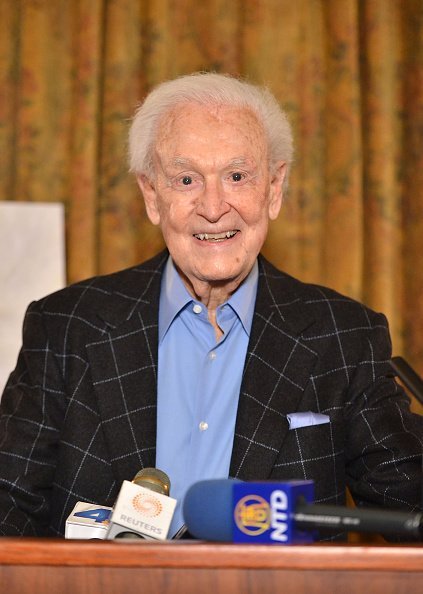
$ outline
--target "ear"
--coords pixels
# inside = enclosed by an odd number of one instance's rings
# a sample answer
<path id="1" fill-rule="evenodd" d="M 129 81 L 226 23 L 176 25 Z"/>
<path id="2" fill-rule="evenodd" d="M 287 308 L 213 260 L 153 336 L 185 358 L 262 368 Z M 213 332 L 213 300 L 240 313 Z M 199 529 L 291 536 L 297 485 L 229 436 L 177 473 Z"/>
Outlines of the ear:
<path id="1" fill-rule="evenodd" d="M 143 195 L 145 205 L 147 214 L 149 219 L 153 225 L 160 225 L 160 213 L 158 207 L 157 195 L 155 187 L 151 180 L 144 175 L 137 175 L 137 181 Z"/>
<path id="2" fill-rule="evenodd" d="M 269 196 L 268 212 L 270 220 L 275 220 L 278 216 L 282 205 L 283 197 L 283 183 L 286 173 L 286 164 L 284 161 L 280 161 L 276 166 L 270 181 Z"/>

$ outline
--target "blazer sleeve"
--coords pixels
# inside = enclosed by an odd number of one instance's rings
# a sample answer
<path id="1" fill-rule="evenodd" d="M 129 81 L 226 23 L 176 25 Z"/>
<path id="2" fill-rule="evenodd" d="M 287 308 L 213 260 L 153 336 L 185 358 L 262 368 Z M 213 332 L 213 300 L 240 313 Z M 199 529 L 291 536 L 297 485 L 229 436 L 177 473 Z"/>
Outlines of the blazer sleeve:
<path id="1" fill-rule="evenodd" d="M 48 533 L 50 498 L 56 464 L 56 456 L 60 432 L 65 410 L 65 396 L 62 378 L 43 324 L 43 316 L 38 303 L 32 303 L 27 310 L 23 327 L 23 345 L 18 357 L 16 368 L 11 374 L 5 388 L 0 405 L 0 534 L 11 536 L 23 535 L 42 536 Z"/>
<path id="2" fill-rule="evenodd" d="M 386 318 L 380 314 L 376 314 L 372 331 L 362 343 L 362 348 L 348 392 L 346 411 L 347 437 L 347 473 L 350 490 L 357 504 L 365 506 L 376 505 L 382 507 L 407 509 L 416 511 L 422 509 L 423 501 L 423 471 L 422 464 L 423 442 L 423 416 L 410 412 L 410 400 L 402 388 L 396 383 L 389 363 L 391 355 L 391 345 Z"/>

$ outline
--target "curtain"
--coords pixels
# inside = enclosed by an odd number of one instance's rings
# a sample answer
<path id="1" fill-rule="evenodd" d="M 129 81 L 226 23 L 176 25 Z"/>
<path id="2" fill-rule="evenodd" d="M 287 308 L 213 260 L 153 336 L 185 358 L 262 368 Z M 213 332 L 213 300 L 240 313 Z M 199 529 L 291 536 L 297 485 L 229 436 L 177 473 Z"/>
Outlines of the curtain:
<path id="1" fill-rule="evenodd" d="M 263 253 L 279 267 L 306 281 L 328 285 L 386 314 L 391 326 L 394 354 L 403 356 L 423 375 L 423 215 L 423 2 L 417 0 L 204 0 L 0 0 L 0 200 L 63 202 L 66 209 L 67 270 L 69 283 L 100 273 L 107 273 L 147 259 L 164 246 L 160 232 L 148 222 L 136 183 L 127 170 L 127 131 L 133 111 L 151 87 L 168 78 L 199 70 L 229 72 L 270 87 L 288 113 L 294 129 L 296 153 L 289 191 L 280 218 L 272 224 Z"/>

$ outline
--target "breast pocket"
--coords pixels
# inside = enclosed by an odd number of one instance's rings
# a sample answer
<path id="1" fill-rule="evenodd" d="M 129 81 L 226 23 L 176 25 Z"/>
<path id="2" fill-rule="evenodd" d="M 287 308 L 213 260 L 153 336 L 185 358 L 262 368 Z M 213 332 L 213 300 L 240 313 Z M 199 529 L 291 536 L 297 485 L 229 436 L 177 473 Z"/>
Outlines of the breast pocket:
<path id="1" fill-rule="evenodd" d="M 342 423 L 332 422 L 319 425 L 307 426 L 290 430 L 282 445 L 282 448 L 274 467 L 271 478 L 287 480 L 313 480 L 315 484 L 315 500 L 329 500 L 334 501 L 344 497 L 345 487 L 345 457 L 344 453 L 345 433 L 345 428 Z"/>

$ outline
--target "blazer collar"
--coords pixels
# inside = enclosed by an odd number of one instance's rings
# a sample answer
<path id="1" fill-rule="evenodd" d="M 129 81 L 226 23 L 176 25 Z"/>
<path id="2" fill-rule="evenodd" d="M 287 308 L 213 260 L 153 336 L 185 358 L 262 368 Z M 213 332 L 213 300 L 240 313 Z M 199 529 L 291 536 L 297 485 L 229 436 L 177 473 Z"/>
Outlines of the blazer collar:
<path id="1" fill-rule="evenodd" d="M 152 315 L 157 323 L 158 317 L 158 307 L 162 274 L 168 257 L 168 251 L 164 250 L 150 260 L 138 266 L 112 274 L 107 277 L 107 288 L 109 295 L 109 300 L 100 307 L 96 313 L 106 324 L 110 331 L 114 329 L 136 317 L 137 311 L 144 310 L 147 306 L 158 305 L 152 308 Z"/>

